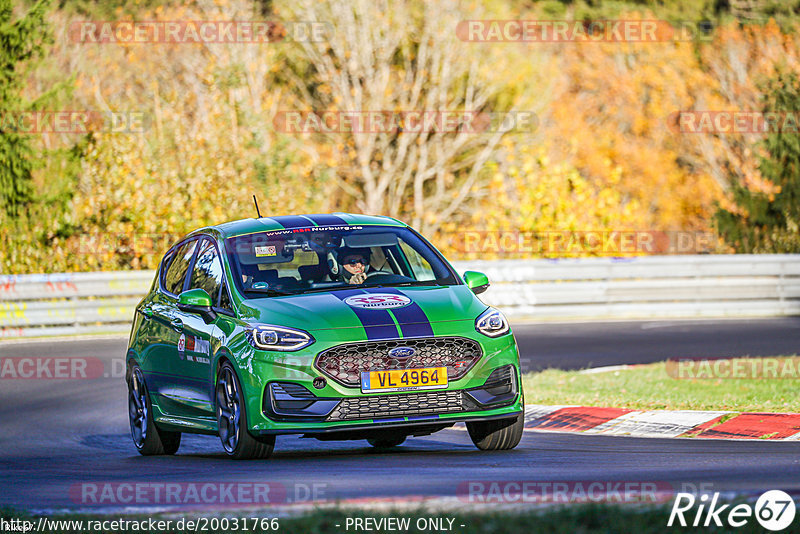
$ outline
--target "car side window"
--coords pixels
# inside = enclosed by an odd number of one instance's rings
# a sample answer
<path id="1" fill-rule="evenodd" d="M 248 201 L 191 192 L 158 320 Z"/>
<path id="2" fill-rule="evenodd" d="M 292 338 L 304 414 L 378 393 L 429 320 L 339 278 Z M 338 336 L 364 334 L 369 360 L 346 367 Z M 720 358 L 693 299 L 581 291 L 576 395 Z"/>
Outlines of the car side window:
<path id="1" fill-rule="evenodd" d="M 179 247 L 167 269 L 164 279 L 164 289 L 168 292 L 177 295 L 182 291 L 185 277 L 196 246 L 197 246 L 197 239 L 184 244 Z"/>
<path id="2" fill-rule="evenodd" d="M 400 247 L 408 260 L 413 272 L 414 277 L 418 280 L 423 281 L 435 280 L 436 276 L 429 262 L 424 258 L 413 248 L 407 244 L 402 239 L 398 239 Z"/>
<path id="3" fill-rule="evenodd" d="M 201 248 L 195 261 L 190 283 L 190 289 L 194 289 L 198 288 L 203 289 L 208 293 L 214 303 L 218 302 L 219 291 L 222 286 L 223 276 L 223 268 L 214 243 L 207 239 L 202 242 Z"/>
<path id="4" fill-rule="evenodd" d="M 177 249 L 172 249 L 166 253 L 162 261 L 160 274 L 159 277 L 159 284 L 161 288 L 166 288 L 166 274 L 177 252 Z"/>

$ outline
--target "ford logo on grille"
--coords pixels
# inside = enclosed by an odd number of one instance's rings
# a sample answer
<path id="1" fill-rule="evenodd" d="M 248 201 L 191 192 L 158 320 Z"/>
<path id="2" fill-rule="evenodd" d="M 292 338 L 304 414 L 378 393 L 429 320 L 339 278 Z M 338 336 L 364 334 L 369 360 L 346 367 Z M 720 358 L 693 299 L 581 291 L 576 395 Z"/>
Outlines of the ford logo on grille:
<path id="1" fill-rule="evenodd" d="M 388 355 L 391 357 L 399 359 L 406 359 L 412 356 L 416 353 L 415 349 L 408 347 L 399 347 L 389 350 Z"/>

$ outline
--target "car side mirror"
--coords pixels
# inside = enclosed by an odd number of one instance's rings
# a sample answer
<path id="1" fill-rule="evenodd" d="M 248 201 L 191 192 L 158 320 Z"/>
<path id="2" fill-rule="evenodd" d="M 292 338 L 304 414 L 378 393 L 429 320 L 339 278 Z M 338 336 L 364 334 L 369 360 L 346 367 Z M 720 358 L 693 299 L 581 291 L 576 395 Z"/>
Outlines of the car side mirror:
<path id="1" fill-rule="evenodd" d="M 212 308 L 212 300 L 207 291 L 201 288 L 196 288 L 180 293 L 177 306 L 182 311 L 199 314 L 206 322 L 210 322 L 216 318 L 217 314 Z"/>
<path id="2" fill-rule="evenodd" d="M 487 275 L 483 273 L 474 271 L 466 271 L 463 276 L 464 280 L 467 285 L 476 295 L 482 293 L 487 290 L 490 285 Z"/>

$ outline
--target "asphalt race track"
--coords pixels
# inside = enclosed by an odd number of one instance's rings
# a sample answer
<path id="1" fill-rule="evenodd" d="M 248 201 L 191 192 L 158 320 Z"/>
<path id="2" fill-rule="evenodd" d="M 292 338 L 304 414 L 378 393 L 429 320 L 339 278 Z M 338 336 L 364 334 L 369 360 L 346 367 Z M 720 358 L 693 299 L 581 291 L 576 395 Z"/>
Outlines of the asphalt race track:
<path id="1" fill-rule="evenodd" d="M 614 365 L 648 363 L 683 357 L 705 357 L 768 356 L 800 354 L 800 316 L 763 319 L 633 321 L 635 322 L 512 325 L 520 349 L 522 370 L 536 371 L 551 367 L 563 369 L 578 369 Z"/>
<path id="2" fill-rule="evenodd" d="M 122 377 L 111 376 L 85 380 L 47 380 L 3 379 L 0 383 L 0 477 L 6 482 L 0 504 L 33 510 L 94 509 L 80 491 L 93 484 L 147 482 L 271 483 L 287 493 L 273 492 L 282 503 L 303 500 L 315 489 L 318 500 L 424 497 L 451 497 L 466 504 L 465 484 L 470 481 L 610 481 L 651 482 L 677 489 L 700 488 L 711 491 L 751 493 L 777 488 L 800 491 L 800 442 L 780 442 L 649 439 L 526 431 L 521 445 L 513 451 L 485 453 L 474 448 L 465 430 L 449 429 L 428 437 L 412 438 L 392 452 L 376 452 L 363 441 L 323 442 L 291 436 L 278 438 L 275 455 L 269 461 L 233 462 L 226 458 L 216 437 L 187 436 L 176 457 L 141 457 L 136 453 L 128 435 L 126 391 Z M 747 321 L 645 323 L 517 326 L 515 330 L 522 347 L 524 366 L 528 369 L 551 366 L 578 367 L 658 360 L 673 356 L 797 353 L 800 346 L 799 319 Z M 114 363 L 124 352 L 124 338 L 0 344 L 0 356 L 91 356 L 101 359 L 114 376 Z M 109 502 L 102 510 L 170 508 L 170 503 L 133 505 Z"/>

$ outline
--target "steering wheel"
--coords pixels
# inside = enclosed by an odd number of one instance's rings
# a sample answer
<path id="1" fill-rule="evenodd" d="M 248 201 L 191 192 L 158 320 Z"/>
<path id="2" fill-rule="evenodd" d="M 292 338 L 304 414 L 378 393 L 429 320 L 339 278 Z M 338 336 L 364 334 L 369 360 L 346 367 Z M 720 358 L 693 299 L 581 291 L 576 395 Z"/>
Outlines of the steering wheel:
<path id="1" fill-rule="evenodd" d="M 394 274 L 386 271 L 377 270 L 375 271 L 368 272 L 366 278 L 368 279 L 375 276 L 380 275 L 390 275 Z"/>

